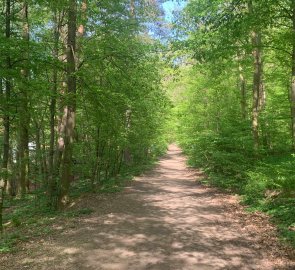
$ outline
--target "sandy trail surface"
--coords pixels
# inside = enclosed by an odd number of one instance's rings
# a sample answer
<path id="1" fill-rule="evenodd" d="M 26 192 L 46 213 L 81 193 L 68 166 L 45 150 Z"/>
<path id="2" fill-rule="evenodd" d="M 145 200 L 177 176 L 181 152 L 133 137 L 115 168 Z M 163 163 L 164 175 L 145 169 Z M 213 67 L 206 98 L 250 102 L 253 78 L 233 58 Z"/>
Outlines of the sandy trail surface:
<path id="1" fill-rule="evenodd" d="M 189 170 L 185 164 L 185 158 L 177 146 L 171 145 L 167 153 L 153 170 L 139 177 L 121 192 L 116 194 L 109 194 L 102 197 L 94 195 L 83 202 L 85 206 L 96 210 L 90 215 L 78 218 L 68 223 L 55 224 L 54 235 L 25 244 L 22 250 L 13 255 L 9 255 L 2 259 L 0 269 L 12 270 L 33 269 L 57 269 L 136 270 L 146 269 L 161 270 L 190 270 L 225 269 L 233 270 L 254 269 L 295 269 L 295 263 L 277 241 L 275 229 L 264 215 L 246 213 L 235 196 L 223 193 L 215 189 L 201 185 L 198 180 L 203 176 L 197 171 Z"/>

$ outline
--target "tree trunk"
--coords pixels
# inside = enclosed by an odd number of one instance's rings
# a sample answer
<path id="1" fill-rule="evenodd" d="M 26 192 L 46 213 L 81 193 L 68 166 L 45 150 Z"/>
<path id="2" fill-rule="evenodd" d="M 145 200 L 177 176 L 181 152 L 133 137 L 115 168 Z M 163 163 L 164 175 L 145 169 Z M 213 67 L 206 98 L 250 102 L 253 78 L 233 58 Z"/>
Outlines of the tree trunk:
<path id="1" fill-rule="evenodd" d="M 261 98 L 264 98 L 263 89 L 262 75 L 263 75 L 262 65 L 261 44 L 261 34 L 256 32 L 252 32 L 252 44 L 254 48 L 253 51 L 254 68 L 253 81 L 253 92 L 252 115 L 252 128 L 254 144 L 254 149 L 258 151 L 259 145 L 259 116 L 260 110 L 264 102 L 261 101 Z"/>
<path id="2" fill-rule="evenodd" d="M 262 108 L 263 110 L 265 103 L 265 96 L 266 98 L 263 80 L 263 73 L 262 50 L 262 42 L 261 33 L 259 29 L 253 29 L 251 34 L 251 38 L 253 49 L 253 53 L 252 51 L 253 57 L 254 66 L 253 81 L 253 90 L 252 113 L 252 130 L 254 145 L 254 150 L 257 151 L 259 147 L 259 115 Z M 248 3 L 248 8 L 250 13 L 253 13 L 253 6 L 251 0 Z"/>
<path id="3" fill-rule="evenodd" d="M 78 68 L 82 65 L 83 61 L 82 60 L 82 41 L 85 34 L 85 26 L 87 18 L 87 1 L 89 0 L 83 0 L 81 4 L 81 21 L 78 28 L 77 32 L 77 36 L 76 55 L 76 64 Z"/>
<path id="4" fill-rule="evenodd" d="M 293 25 L 292 26 L 293 33 L 292 56 L 292 72 L 290 92 L 291 113 L 291 122 L 292 142 L 292 147 L 294 152 L 295 150 L 295 0 L 292 0 L 292 21 Z"/>
<path id="5" fill-rule="evenodd" d="M 41 180 L 41 178 L 43 183 L 44 181 L 43 182 L 44 173 L 43 175 L 44 170 L 43 165 L 43 158 L 41 146 L 41 140 L 40 138 L 41 128 L 36 119 L 35 123 L 36 135 L 35 133 L 36 148 L 36 152 L 35 165 L 37 169 L 36 175 L 38 175 L 38 180 Z M 34 186 L 36 190 L 38 185 L 38 182 L 37 184 L 35 180 L 35 184 Z"/>
<path id="6" fill-rule="evenodd" d="M 238 60 L 239 68 L 238 66 L 239 72 L 239 80 L 240 96 L 240 100 L 242 119 L 245 120 L 246 120 L 247 116 L 247 107 L 246 88 L 246 81 L 243 67 L 242 62 L 242 57 L 239 52 L 238 55 Z"/>
<path id="7" fill-rule="evenodd" d="M 135 4 L 134 0 L 130 0 L 130 14 L 133 19 L 135 16 Z"/>
<path id="8" fill-rule="evenodd" d="M 253 94 L 252 115 L 252 128 L 254 144 L 254 149 L 258 151 L 259 143 L 259 121 L 260 99 L 260 95 L 261 97 L 260 91 L 262 84 L 262 67 L 261 52 L 259 47 L 261 44 L 261 36 L 258 32 L 253 32 L 252 35 L 252 44 L 254 48 L 253 53 L 254 64 L 253 85 Z"/>
<path id="9" fill-rule="evenodd" d="M 131 122 L 132 112 L 130 108 L 126 110 L 125 115 L 125 131 L 127 135 L 127 139 L 129 137 L 128 135 L 130 131 L 131 127 Z M 129 146 L 127 145 L 124 150 L 124 163 L 129 166 L 132 164 L 132 155 Z"/>
<path id="10" fill-rule="evenodd" d="M 84 36 L 85 32 L 85 22 L 87 18 L 86 14 L 87 8 L 87 0 L 83 0 L 82 2 L 81 13 L 82 22 L 80 24 L 78 28 L 78 37 L 80 38 Z"/>
<path id="11" fill-rule="evenodd" d="M 14 174 L 11 172 L 16 171 L 17 174 L 18 172 L 19 171 L 15 168 L 13 158 L 13 151 L 10 145 L 9 153 L 8 168 L 8 172 L 9 170 L 10 174 L 7 180 L 6 192 L 10 195 L 9 196 L 13 197 L 17 195 L 17 180 L 15 180 L 19 178 L 15 177 L 15 172 Z"/>
<path id="12" fill-rule="evenodd" d="M 56 174 L 56 170 L 54 164 L 55 142 L 55 128 L 56 106 L 57 101 L 58 83 L 58 73 L 57 66 L 54 66 L 53 71 L 53 79 L 52 77 L 53 82 L 52 93 L 50 105 L 50 142 L 49 146 L 48 169 L 48 177 L 49 181 L 48 186 L 48 193 L 49 201 L 50 205 L 56 208 L 56 200 L 54 200 L 54 195 L 57 191 Z M 53 56 L 56 61 L 58 61 L 59 53 L 59 45 L 60 33 L 61 25 L 60 16 L 58 16 L 58 10 L 55 10 L 53 19 L 55 23 L 53 37 L 54 35 L 54 41 Z"/>
<path id="13" fill-rule="evenodd" d="M 10 119 L 9 115 L 10 105 L 9 107 L 11 92 L 11 82 L 8 76 L 5 81 L 5 96 L 3 93 L 3 98 L 5 98 L 4 106 L 3 121 L 4 132 L 3 137 L 3 148 L 2 171 L 2 177 L 0 180 L 0 232 L 2 235 L 3 229 L 3 220 L 2 216 L 5 190 L 7 184 L 8 174 L 8 163 L 9 159 L 10 141 Z M 10 0 L 6 0 L 5 28 L 5 35 L 8 41 L 11 33 L 11 5 Z M 11 69 L 11 60 L 9 54 L 6 59 L 6 67 L 8 70 Z M 2 92 L 2 86 L 1 89 Z"/>
<path id="14" fill-rule="evenodd" d="M 64 131 L 64 143 L 62 159 L 61 170 L 61 178 L 59 200 L 59 207 L 61 208 L 65 206 L 69 201 L 68 195 L 70 184 L 71 177 L 72 173 L 72 151 L 74 136 L 75 121 L 76 93 L 76 78 L 75 74 L 76 68 L 75 54 L 76 50 L 76 17 L 77 7 L 76 0 L 69 0 L 68 15 L 68 30 L 67 49 L 66 53 L 67 59 L 67 98 L 66 105 L 64 109 L 65 124 Z"/>
<path id="15" fill-rule="evenodd" d="M 44 127 L 41 127 L 41 136 L 42 134 L 41 141 L 41 145 L 42 161 L 42 165 L 43 171 L 42 171 L 44 182 L 44 186 L 48 186 L 48 168 L 46 154 L 46 147 L 47 149 L 46 138 L 45 131 Z"/>
<path id="16" fill-rule="evenodd" d="M 28 70 L 28 48 L 25 48 L 25 58 L 21 72 L 22 80 L 19 98 L 20 98 L 19 111 L 19 147 L 20 169 L 20 179 L 19 177 L 21 195 L 23 196 L 26 192 L 28 184 L 29 157 L 29 150 L 28 146 L 29 140 L 29 118 L 28 103 L 27 82 L 29 73 Z M 25 43 L 28 43 L 29 39 L 28 11 L 28 7 L 27 0 L 23 2 L 22 16 L 23 24 L 22 37 Z"/>

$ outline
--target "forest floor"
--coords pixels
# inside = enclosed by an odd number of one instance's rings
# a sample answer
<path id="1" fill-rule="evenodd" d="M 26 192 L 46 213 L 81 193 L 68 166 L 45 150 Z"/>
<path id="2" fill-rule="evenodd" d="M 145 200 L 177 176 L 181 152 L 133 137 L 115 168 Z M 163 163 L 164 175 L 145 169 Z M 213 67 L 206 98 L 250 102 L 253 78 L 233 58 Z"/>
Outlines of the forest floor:
<path id="1" fill-rule="evenodd" d="M 94 194 L 85 196 L 77 202 L 74 207 L 94 209 L 92 213 L 86 216 L 60 220 L 54 224 L 50 235 L 39 237 L 21 244 L 17 251 L 12 254 L 0 254 L 0 269 L 20 270 L 27 269 L 51 269 L 139 270 L 143 269 L 166 270 L 182 270 L 225 269 L 233 270 L 254 269 L 295 269 L 294 251 L 284 246 L 278 241 L 275 227 L 269 222 L 269 218 L 264 214 L 247 212 L 244 207 L 239 204 L 238 197 L 201 184 L 202 173 L 188 168 L 185 164 L 186 160 L 179 148 L 173 145 L 169 147 L 167 155 L 162 158 L 153 170 L 137 178 L 121 192 L 110 194 Z"/>

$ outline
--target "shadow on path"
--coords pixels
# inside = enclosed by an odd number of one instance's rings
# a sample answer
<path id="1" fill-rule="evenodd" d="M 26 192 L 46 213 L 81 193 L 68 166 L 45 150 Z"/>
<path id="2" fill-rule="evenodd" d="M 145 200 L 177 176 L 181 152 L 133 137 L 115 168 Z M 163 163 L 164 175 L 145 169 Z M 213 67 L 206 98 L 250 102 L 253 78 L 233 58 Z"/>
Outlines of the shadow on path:
<path id="1" fill-rule="evenodd" d="M 173 144 L 167 154 L 153 171 L 137 178 L 133 184 L 118 195 L 109 195 L 107 200 L 97 202 L 96 211 L 89 217 L 80 219 L 70 228 L 53 239 L 49 239 L 39 246 L 29 255 L 18 261 L 22 268 L 9 268 L 13 269 L 71 269 L 134 270 L 148 269 L 161 270 L 180 270 L 227 269 L 231 270 L 256 269 L 295 269 L 286 265 L 276 266 L 265 250 L 266 248 L 257 242 L 255 233 L 246 232 L 236 219 L 227 213 L 227 206 L 218 199 L 219 194 L 213 189 L 206 188 L 198 183 L 195 174 L 188 170 L 185 164 L 185 159 L 180 150 Z"/>

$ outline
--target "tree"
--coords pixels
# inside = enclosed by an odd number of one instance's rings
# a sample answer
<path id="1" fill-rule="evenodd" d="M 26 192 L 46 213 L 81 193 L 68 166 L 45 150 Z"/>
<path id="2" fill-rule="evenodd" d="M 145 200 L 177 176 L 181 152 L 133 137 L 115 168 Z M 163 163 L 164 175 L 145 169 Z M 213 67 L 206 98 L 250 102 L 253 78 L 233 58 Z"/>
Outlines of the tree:
<path id="1" fill-rule="evenodd" d="M 262 37 L 261 30 L 256 27 L 252 29 L 251 38 L 253 49 L 254 70 L 253 77 L 253 91 L 252 114 L 252 127 L 254 146 L 256 152 L 259 147 L 259 115 L 261 110 L 264 106 L 265 102 L 265 89 L 263 81 L 263 71 L 262 48 Z M 248 3 L 249 14 L 256 16 L 253 10 L 253 4 L 251 0 Z"/>
<path id="2" fill-rule="evenodd" d="M 61 168 L 61 179 L 59 199 L 59 204 L 64 205 L 68 203 L 68 195 L 70 183 L 72 175 L 72 150 L 74 139 L 76 104 L 76 62 L 75 58 L 76 48 L 76 27 L 77 5 L 76 0 L 69 0 L 68 7 L 68 32 L 66 53 L 67 67 L 67 79 L 66 100 L 66 104 L 64 108 L 63 123 L 64 136 L 63 141 L 63 148 Z"/>
<path id="3" fill-rule="evenodd" d="M 28 71 L 29 63 L 29 50 L 28 46 L 29 42 L 29 33 L 28 10 L 28 3 L 26 0 L 22 2 L 22 9 L 21 13 L 22 19 L 22 34 L 24 53 L 24 59 L 22 62 L 21 73 L 22 81 L 20 82 L 19 97 L 19 149 L 20 171 L 20 179 L 19 177 L 20 184 L 21 194 L 24 195 L 29 187 L 28 177 L 29 165 L 29 131 L 30 119 L 28 105 L 28 89 L 29 69 Z"/>
<path id="4" fill-rule="evenodd" d="M 291 87 L 290 94 L 291 112 L 291 125 L 292 137 L 293 149 L 295 152 L 295 37 L 294 39 L 295 33 L 295 1 L 293 0 L 291 1 L 292 21 L 292 29 L 293 33 L 292 37 L 293 42 L 292 47 L 292 68 Z"/>
<path id="5" fill-rule="evenodd" d="M 3 229 L 3 220 L 2 215 L 4 199 L 4 195 L 7 184 L 8 172 L 8 166 L 10 146 L 10 108 L 11 86 L 11 81 L 9 73 L 5 79 L 5 89 L 2 95 L 4 100 L 3 109 L 3 125 L 4 129 L 3 142 L 3 148 L 2 167 L 0 177 L 0 231 L 2 235 Z M 5 36 L 8 41 L 11 34 L 11 4 L 10 0 L 6 0 L 5 13 Z M 6 57 L 6 69 L 9 71 L 11 68 L 11 59 L 9 53 Z M 1 84 L 1 93 L 3 86 Z"/>

